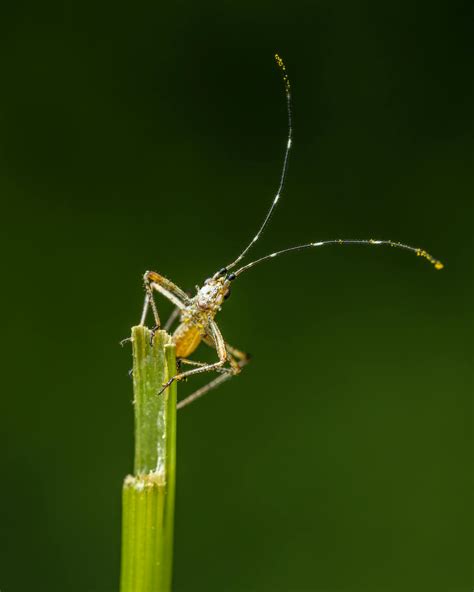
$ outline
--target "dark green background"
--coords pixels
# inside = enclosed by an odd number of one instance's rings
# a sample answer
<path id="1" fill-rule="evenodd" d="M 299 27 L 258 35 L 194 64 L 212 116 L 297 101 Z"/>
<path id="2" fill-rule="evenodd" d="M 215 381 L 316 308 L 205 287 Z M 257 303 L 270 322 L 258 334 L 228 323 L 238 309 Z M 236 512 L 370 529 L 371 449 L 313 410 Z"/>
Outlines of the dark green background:
<path id="1" fill-rule="evenodd" d="M 188 290 L 230 260 L 253 236 L 276 189 L 286 131 L 283 89 L 272 55 L 277 50 L 285 58 L 293 85 L 295 138 L 286 192 L 270 227 L 254 256 L 301 242 L 344 237 L 391 238 L 424 247 L 448 264 L 442 273 L 406 252 L 378 248 L 328 248 L 275 260 L 241 277 L 218 320 L 227 340 L 255 356 L 246 373 L 179 414 L 175 565 L 175 591 L 471 591 L 471 331 L 472 265 L 471 231 L 474 161 L 474 19 L 472 2 L 218 2 L 198 3 L 28 2 L 3 3 L 0 18 L 0 190 L 2 198 L 2 393 L 1 398 L 0 589 L 5 592 L 42 590 L 108 592 L 118 590 L 121 482 L 132 465 L 132 386 L 129 378 L 130 350 L 117 345 L 140 316 L 143 271 L 154 268 Z M 200 381 L 181 387 L 182 396 Z"/>

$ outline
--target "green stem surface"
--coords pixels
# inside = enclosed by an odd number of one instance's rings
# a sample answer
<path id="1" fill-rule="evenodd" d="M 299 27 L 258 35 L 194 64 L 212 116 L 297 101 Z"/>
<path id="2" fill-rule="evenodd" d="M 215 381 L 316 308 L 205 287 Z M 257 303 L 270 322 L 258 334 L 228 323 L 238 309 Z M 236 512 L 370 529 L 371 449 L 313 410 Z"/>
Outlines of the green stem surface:
<path id="1" fill-rule="evenodd" d="M 134 474 L 126 477 L 123 488 L 121 592 L 167 592 L 171 591 L 176 448 L 176 383 L 172 384 L 161 396 L 157 395 L 162 386 L 176 371 L 175 349 L 169 335 L 164 331 L 156 332 L 151 346 L 151 332 L 143 326 L 132 327 L 134 401 L 135 419 L 135 449 Z"/>

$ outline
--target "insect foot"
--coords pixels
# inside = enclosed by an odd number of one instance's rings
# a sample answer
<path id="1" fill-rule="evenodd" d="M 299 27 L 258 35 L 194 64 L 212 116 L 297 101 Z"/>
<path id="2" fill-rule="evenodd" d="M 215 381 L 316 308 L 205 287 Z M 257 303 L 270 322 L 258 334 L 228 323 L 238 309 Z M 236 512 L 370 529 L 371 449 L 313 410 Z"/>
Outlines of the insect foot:
<path id="1" fill-rule="evenodd" d="M 160 328 L 160 325 L 156 325 L 151 329 L 150 336 L 150 346 L 153 346 L 154 339 L 155 335 Z"/>
<path id="2" fill-rule="evenodd" d="M 163 384 L 161 389 L 160 390 L 157 394 L 157 396 L 158 396 L 162 395 L 165 390 L 174 382 L 175 378 L 175 377 L 170 378 L 167 382 Z"/>

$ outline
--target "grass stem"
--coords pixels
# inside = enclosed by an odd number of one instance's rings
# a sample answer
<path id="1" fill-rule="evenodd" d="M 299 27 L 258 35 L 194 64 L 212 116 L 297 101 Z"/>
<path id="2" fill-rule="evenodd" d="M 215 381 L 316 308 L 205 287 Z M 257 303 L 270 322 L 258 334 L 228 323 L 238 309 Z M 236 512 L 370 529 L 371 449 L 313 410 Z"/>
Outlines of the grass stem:
<path id="1" fill-rule="evenodd" d="M 164 331 L 156 332 L 151 346 L 151 333 L 145 326 L 132 327 L 134 407 L 135 421 L 135 447 L 134 474 L 126 477 L 123 486 L 121 592 L 167 592 L 171 591 L 176 449 L 176 382 L 160 396 L 156 396 L 161 387 L 176 371 L 175 349 L 168 334 Z"/>

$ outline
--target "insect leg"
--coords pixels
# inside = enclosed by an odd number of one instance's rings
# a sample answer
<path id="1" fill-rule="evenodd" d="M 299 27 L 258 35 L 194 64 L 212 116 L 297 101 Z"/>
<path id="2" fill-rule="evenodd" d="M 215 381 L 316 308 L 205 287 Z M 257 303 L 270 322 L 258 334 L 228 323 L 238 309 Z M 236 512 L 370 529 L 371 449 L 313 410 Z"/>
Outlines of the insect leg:
<path id="1" fill-rule="evenodd" d="M 177 405 L 177 409 L 180 409 L 184 407 L 206 394 L 210 391 L 216 388 L 221 384 L 232 377 L 232 374 L 222 374 L 210 382 L 206 385 L 197 390 L 193 393 L 181 401 L 179 401 Z"/>
<path id="2" fill-rule="evenodd" d="M 141 326 L 144 325 L 146 318 L 150 302 L 150 297 L 147 290 L 147 292 L 145 296 L 145 299 L 144 304 L 140 321 L 139 325 Z"/>
<path id="3" fill-rule="evenodd" d="M 242 366 L 242 367 L 246 365 L 249 361 L 251 359 L 251 355 L 240 350 L 232 346 L 228 343 L 226 343 L 226 348 L 229 353 L 235 358 L 241 362 L 245 362 Z"/>
<path id="4" fill-rule="evenodd" d="M 179 358 L 179 363 L 182 364 L 199 367 L 202 367 L 207 365 L 207 363 L 203 362 L 193 361 L 195 360 L 190 360 L 186 358 Z"/>
<path id="5" fill-rule="evenodd" d="M 149 271 L 145 273 L 144 278 L 145 285 L 152 285 L 152 287 L 161 293 L 171 301 L 181 308 L 191 303 L 190 297 L 182 289 L 165 277 L 153 271 Z"/>
<path id="6" fill-rule="evenodd" d="M 228 358 L 225 342 L 215 321 L 209 320 L 206 330 L 207 335 L 211 338 L 214 343 L 219 359 L 217 362 L 200 366 L 188 371 L 176 375 L 168 380 L 163 386 L 158 394 L 160 394 L 175 381 L 179 381 L 196 374 L 211 371 L 223 371 L 229 373 L 233 373 L 233 368 L 224 369 L 223 367 Z"/>
<path id="7" fill-rule="evenodd" d="M 179 315 L 181 311 L 180 307 L 176 306 L 174 310 L 172 312 L 165 324 L 163 328 L 165 331 L 169 331 L 169 330 L 176 319 Z"/>
<path id="8" fill-rule="evenodd" d="M 139 324 L 141 326 L 143 326 L 145 322 L 147 313 L 148 312 L 149 302 L 149 297 L 148 292 L 145 297 L 144 305 L 143 308 L 142 313 Z M 119 342 L 121 346 L 130 341 L 131 343 L 132 339 L 131 337 L 128 337 L 123 339 Z"/>
<path id="9" fill-rule="evenodd" d="M 150 284 L 145 284 L 145 288 L 146 292 L 145 301 L 140 322 L 140 325 L 144 325 L 146 318 L 149 306 L 151 305 L 155 323 L 155 331 L 160 328 L 161 322 L 160 324 L 160 319 L 156 304 L 153 297 L 152 288 Z"/>
<path id="10" fill-rule="evenodd" d="M 180 409 L 188 405 L 209 392 L 209 391 L 213 390 L 232 377 L 236 374 L 240 372 L 243 367 L 247 364 L 250 359 L 248 355 L 226 344 L 227 351 L 231 354 L 229 361 L 232 365 L 231 359 L 237 367 L 239 369 L 231 373 L 222 374 L 207 384 L 200 388 L 177 404 L 177 409 Z M 245 356 L 239 360 L 235 360 L 234 355 L 230 352 L 232 351 Z"/>
<path id="11" fill-rule="evenodd" d="M 179 358 L 178 368 L 181 364 L 198 367 L 203 367 L 209 365 L 207 364 L 209 363 L 196 361 L 185 358 Z M 219 373 L 223 373 L 228 374 L 230 370 L 229 368 L 217 368 L 215 371 Z"/>
<path id="12" fill-rule="evenodd" d="M 177 306 L 180 310 L 190 303 L 190 300 L 186 293 L 168 279 L 155 272 L 146 272 L 144 279 L 146 294 L 145 304 L 142 315 L 141 324 L 144 324 L 149 304 L 153 312 L 155 323 L 155 330 L 159 329 L 161 324 L 157 308 L 153 296 L 153 289 L 160 293 Z"/>
<path id="13" fill-rule="evenodd" d="M 250 361 L 251 355 L 240 350 L 232 346 L 226 342 L 225 344 L 227 352 L 231 355 L 227 357 L 231 366 L 235 366 L 238 362 L 241 365 L 238 367 L 242 368 Z M 215 347 L 214 342 L 209 337 L 205 336 L 203 339 L 203 342 L 210 347 Z"/>

